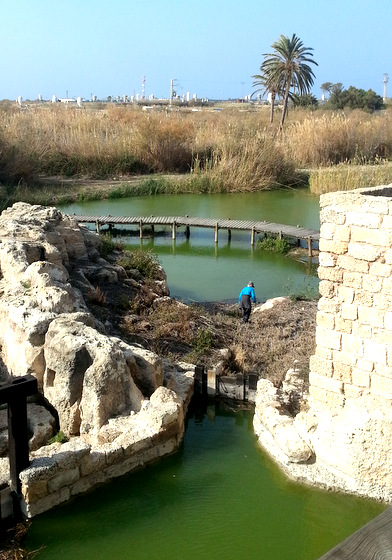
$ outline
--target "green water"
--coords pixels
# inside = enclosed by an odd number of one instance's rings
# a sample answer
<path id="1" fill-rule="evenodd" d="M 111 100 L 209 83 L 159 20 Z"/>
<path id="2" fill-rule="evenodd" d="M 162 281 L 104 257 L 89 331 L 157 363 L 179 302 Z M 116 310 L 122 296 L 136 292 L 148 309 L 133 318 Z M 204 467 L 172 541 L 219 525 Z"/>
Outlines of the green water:
<path id="1" fill-rule="evenodd" d="M 192 416 L 189 420 L 183 445 L 179 452 L 155 465 L 112 482 L 66 505 L 33 519 L 26 542 L 30 551 L 44 546 L 35 558 L 39 560 L 97 560 L 109 558 L 115 560 L 238 560 L 311 560 L 316 559 L 385 509 L 375 502 L 340 494 L 324 492 L 289 482 L 258 446 L 252 428 L 252 413 L 248 411 L 235 411 L 210 404 L 207 409 Z"/>
<path id="2" fill-rule="evenodd" d="M 156 253 L 166 272 L 171 296 L 188 301 L 234 301 L 242 288 L 250 279 L 255 282 L 257 299 L 263 301 L 272 297 L 295 294 L 314 295 L 318 292 L 318 280 L 308 262 L 300 262 L 282 255 L 272 254 L 250 246 L 250 233 L 233 231 L 230 243 L 225 230 L 220 230 L 218 244 L 214 244 L 214 233 L 211 229 L 191 228 L 191 239 L 186 239 L 184 230 L 179 229 L 177 239 L 173 242 L 169 227 L 153 238 L 139 239 L 137 228 L 133 227 L 122 239 L 130 248 L 143 247 Z M 62 210 L 69 213 L 95 215 L 169 216 L 184 215 L 204 217 L 263 220 L 290 225 L 299 225 L 313 229 L 319 229 L 319 198 L 311 195 L 305 190 L 287 190 L 266 192 L 207 195 L 160 195 L 87 202 L 63 206 Z"/>

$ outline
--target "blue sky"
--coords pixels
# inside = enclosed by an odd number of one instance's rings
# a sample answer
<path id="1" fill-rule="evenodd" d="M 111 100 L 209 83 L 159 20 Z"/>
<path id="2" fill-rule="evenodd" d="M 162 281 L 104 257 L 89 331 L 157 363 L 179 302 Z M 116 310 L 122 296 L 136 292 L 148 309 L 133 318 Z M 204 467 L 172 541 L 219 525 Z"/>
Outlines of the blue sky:
<path id="1" fill-rule="evenodd" d="M 168 97 L 170 93 L 170 79 L 175 79 L 177 93 L 212 98 L 235 98 L 252 93 L 252 75 L 258 73 L 264 54 L 271 52 L 271 45 L 282 34 L 290 37 L 294 32 L 306 46 L 314 48 L 314 60 L 320 65 L 314 68 L 316 78 L 312 92 L 319 98 L 321 94 L 320 85 L 325 82 L 342 82 L 345 88 L 352 85 L 358 88 L 372 89 L 382 96 L 384 73 L 389 74 L 391 80 L 387 88 L 387 96 L 392 98 L 392 2 L 374 4 L 364 0 L 294 0 L 256 0 L 245 2 L 238 0 L 72 0 L 0 0 L 0 99 L 37 99 L 40 93 L 45 99 L 68 96 L 89 99 L 93 95 L 104 99 L 108 96 L 141 94 L 144 74 L 146 96 Z"/>

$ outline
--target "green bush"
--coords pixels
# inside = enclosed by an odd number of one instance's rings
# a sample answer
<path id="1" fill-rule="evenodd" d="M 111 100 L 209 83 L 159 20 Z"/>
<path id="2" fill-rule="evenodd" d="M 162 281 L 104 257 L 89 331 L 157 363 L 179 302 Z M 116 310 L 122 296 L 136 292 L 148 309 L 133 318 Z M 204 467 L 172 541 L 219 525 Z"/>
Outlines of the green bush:
<path id="1" fill-rule="evenodd" d="M 257 247 L 260 249 L 276 253 L 287 253 L 291 248 L 290 244 L 286 239 L 277 237 L 270 236 L 266 236 L 261 241 L 260 238 L 257 242 Z"/>
<path id="2" fill-rule="evenodd" d="M 162 275 L 162 270 L 157 255 L 152 253 L 151 251 L 136 250 L 134 251 L 126 251 L 123 257 L 117 262 L 121 266 L 129 273 L 133 270 L 138 270 L 144 277 L 152 279 L 159 279 Z"/>

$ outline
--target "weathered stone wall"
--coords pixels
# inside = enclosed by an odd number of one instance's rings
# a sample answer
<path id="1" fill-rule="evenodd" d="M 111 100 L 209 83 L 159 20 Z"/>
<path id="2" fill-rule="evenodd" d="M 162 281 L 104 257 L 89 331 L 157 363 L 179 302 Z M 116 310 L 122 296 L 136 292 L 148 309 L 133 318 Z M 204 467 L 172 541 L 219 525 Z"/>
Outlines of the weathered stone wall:
<path id="1" fill-rule="evenodd" d="M 364 395 L 375 395 L 390 405 L 392 396 L 392 186 L 358 191 L 332 193 L 321 196 L 321 230 L 319 263 L 320 291 L 321 296 L 317 318 L 316 351 L 310 362 L 310 393 L 312 406 L 317 409 L 342 409 L 350 399 L 356 399 Z"/>
<path id="2" fill-rule="evenodd" d="M 392 185 L 368 189 L 331 193 L 321 196 L 321 229 L 319 263 L 320 295 L 317 318 L 316 349 L 310 360 L 309 397 L 303 401 L 299 414 L 290 418 L 287 412 L 281 409 L 281 399 L 265 380 L 260 380 L 258 384 L 254 425 L 260 443 L 275 459 L 290 476 L 303 482 L 392 502 L 392 220 Z"/>

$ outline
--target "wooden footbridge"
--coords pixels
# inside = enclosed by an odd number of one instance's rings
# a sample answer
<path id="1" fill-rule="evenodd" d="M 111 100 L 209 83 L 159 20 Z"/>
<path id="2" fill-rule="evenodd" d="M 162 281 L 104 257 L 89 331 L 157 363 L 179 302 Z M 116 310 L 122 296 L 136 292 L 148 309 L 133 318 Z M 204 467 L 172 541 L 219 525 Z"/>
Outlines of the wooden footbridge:
<path id="1" fill-rule="evenodd" d="M 176 239 L 177 229 L 181 227 L 185 227 L 185 234 L 188 239 L 190 236 L 190 228 L 211 228 L 214 232 L 214 242 L 218 243 L 219 230 L 227 230 L 229 241 L 231 238 L 231 234 L 232 230 L 249 231 L 250 235 L 250 244 L 254 245 L 256 235 L 261 233 L 267 236 L 269 235 L 281 238 L 283 237 L 297 240 L 298 245 L 302 239 L 307 244 L 310 257 L 312 253 L 312 242 L 318 242 L 320 237 L 319 231 L 297 226 L 293 226 L 263 221 L 241 220 L 207 218 L 183 216 L 184 217 L 175 216 L 159 216 L 128 216 L 124 217 L 107 215 L 108 216 L 86 216 L 73 214 L 72 216 L 80 223 L 89 224 L 94 224 L 98 233 L 100 232 L 102 226 L 107 226 L 111 229 L 116 226 L 125 226 L 136 225 L 139 230 L 139 237 L 143 239 L 143 227 L 147 225 L 153 234 L 155 226 L 169 226 L 171 230 L 172 239 Z"/>

